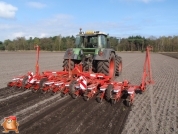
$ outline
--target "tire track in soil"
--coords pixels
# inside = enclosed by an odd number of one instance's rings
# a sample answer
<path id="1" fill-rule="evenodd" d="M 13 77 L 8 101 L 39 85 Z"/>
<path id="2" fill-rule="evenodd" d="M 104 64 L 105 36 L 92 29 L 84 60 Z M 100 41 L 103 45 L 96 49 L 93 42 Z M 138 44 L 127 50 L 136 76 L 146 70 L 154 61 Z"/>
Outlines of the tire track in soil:
<path id="1" fill-rule="evenodd" d="M 34 129 L 31 128 L 31 125 L 32 127 L 34 123 L 40 123 L 38 122 L 46 116 L 49 116 L 49 114 L 55 112 L 55 110 L 57 110 L 61 107 L 65 107 L 64 103 L 65 105 L 68 101 L 69 104 L 73 101 L 69 99 L 71 98 L 68 98 L 64 99 L 60 101 L 56 104 L 52 105 L 52 106 L 47 108 L 45 111 L 42 111 L 38 114 L 40 115 L 35 116 L 30 120 L 29 120 L 26 122 L 20 125 L 19 128 L 20 132 L 23 132 L 21 133 L 25 134 L 26 130 L 28 134 L 29 133 L 33 133 L 33 131 L 29 131 Z M 36 131 L 34 131 L 34 133 L 35 134 Z M 48 125 L 50 125 L 49 123 Z"/>
<path id="2" fill-rule="evenodd" d="M 30 97 L 31 93 L 32 92 L 26 92 L 26 94 L 21 95 L 13 97 L 14 98 L 5 99 L 8 97 L 3 98 L 2 100 L 0 99 L 1 100 L 0 103 L 0 107 L 2 108 L 13 104 L 17 103 L 26 99 L 26 95 L 28 97 Z M 22 92 L 23 94 L 23 91 Z"/>
<path id="3" fill-rule="evenodd" d="M 46 98 L 46 96 L 42 94 L 29 92 L 28 93 L 21 96 L 10 99 L 4 102 L 1 102 L 0 107 L 1 105 L 0 114 L 0 118 L 5 117 L 12 114 L 16 111 L 18 111 L 25 108 L 28 105 L 33 104 L 40 99 L 41 100 Z"/>
<path id="4" fill-rule="evenodd" d="M 0 91 L 0 101 L 2 97 L 3 98 L 7 96 L 9 96 L 9 93 L 11 95 L 16 94 L 17 90 L 16 90 L 13 88 L 9 88 L 5 87 L 7 88 L 1 88 Z"/>
<path id="5" fill-rule="evenodd" d="M 131 109 L 131 107 L 126 107 L 121 100 L 120 102 L 117 102 L 119 103 L 117 107 L 117 104 L 114 106 L 113 114 L 108 115 L 108 116 L 111 120 L 107 124 L 103 125 L 103 129 L 100 130 L 105 130 L 105 129 L 108 131 L 104 132 L 104 131 L 100 133 L 113 134 L 121 133 L 123 129 L 125 122 Z"/>
<path id="6" fill-rule="evenodd" d="M 114 129 L 114 127 L 117 127 L 117 133 L 115 134 L 119 134 L 121 133 L 126 120 L 130 110 L 128 108 L 126 111 L 122 111 L 121 109 L 121 108 L 123 105 L 122 101 L 121 101 L 117 103 L 116 104 L 111 106 L 107 101 L 104 106 L 99 110 L 95 113 L 92 113 L 89 119 L 85 120 L 83 124 L 85 124 L 84 128 L 83 129 L 81 128 L 83 131 L 80 133 L 95 134 L 101 134 L 105 133 L 108 134 L 112 134 L 112 129 Z M 114 123 L 117 122 L 118 120 L 118 122 L 117 126 L 113 126 L 110 124 L 116 124 Z M 117 114 L 116 114 L 120 109 L 121 111 Z"/>
<path id="7" fill-rule="evenodd" d="M 53 124 L 55 121 L 55 119 L 59 120 L 60 119 L 55 117 L 57 116 L 52 116 L 52 115 L 57 112 L 55 111 L 61 110 L 59 111 L 65 112 L 65 107 L 71 108 L 70 107 L 70 103 L 73 106 L 74 101 L 69 97 L 60 101 L 56 104 L 53 105 L 45 110 L 39 113 L 41 114 L 37 115 L 30 120 L 22 124 L 20 130 L 21 132 L 26 133 L 26 130 L 28 134 L 29 130 L 31 132 L 35 131 L 33 132 L 35 133 L 39 131 L 41 134 L 41 131 L 44 129 L 42 128 L 47 128 L 47 129 L 51 128 L 49 126 Z M 42 122 L 44 123 L 48 126 L 46 127 L 44 127 L 44 124 L 43 125 L 41 128 L 41 123 L 39 122 Z M 50 122 L 49 123 L 45 123 L 46 122 Z M 31 126 L 30 128 L 28 127 Z M 30 129 L 25 129 L 28 128 Z M 50 117 L 51 116 L 53 117 Z M 43 120 L 45 121 L 42 121 Z"/>
<path id="8" fill-rule="evenodd" d="M 74 105 L 69 106 L 67 110 L 65 110 L 65 113 L 57 113 L 60 114 L 62 118 L 58 119 L 60 118 L 56 119 L 58 120 L 58 123 L 52 123 L 55 125 L 51 127 L 50 130 L 45 133 L 45 134 L 54 133 L 60 133 L 58 134 L 68 133 L 68 128 L 69 130 L 68 126 L 73 122 L 70 120 L 77 118 L 75 117 L 80 116 L 82 119 L 83 115 L 82 117 L 81 112 L 84 109 L 86 109 L 86 105 L 87 105 L 87 109 L 90 108 L 90 110 L 93 106 L 94 101 L 93 99 L 89 100 L 89 103 L 85 101 L 84 101 L 82 97 L 75 100 L 74 104 L 72 103 Z M 73 130 L 74 129 L 75 131 L 75 128 L 74 127 L 70 128 Z M 86 104 L 88 103 L 88 105 Z M 74 112 L 73 110 L 74 108 Z"/>
<path id="9" fill-rule="evenodd" d="M 21 96 L 27 93 L 28 92 L 30 91 L 23 91 L 17 90 L 19 91 L 14 91 L 13 93 L 9 95 L 9 93 L 0 98 L 0 101 L 3 102 L 8 100 L 13 99 L 16 97 Z"/>
<path id="10" fill-rule="evenodd" d="M 100 110 L 103 105 L 103 103 L 99 104 L 96 104 L 97 102 L 94 103 L 92 103 L 92 104 L 89 108 L 87 105 L 87 108 L 82 110 L 81 113 L 72 120 L 71 124 L 70 124 L 66 127 L 68 127 L 68 133 L 82 133 L 79 131 L 84 129 L 82 128 L 86 126 L 83 125 L 85 120 L 91 117 L 91 114 L 96 112 L 100 107 Z M 74 131 L 72 128 L 72 127 L 76 129 Z M 92 110 L 90 109 L 93 108 Z"/>

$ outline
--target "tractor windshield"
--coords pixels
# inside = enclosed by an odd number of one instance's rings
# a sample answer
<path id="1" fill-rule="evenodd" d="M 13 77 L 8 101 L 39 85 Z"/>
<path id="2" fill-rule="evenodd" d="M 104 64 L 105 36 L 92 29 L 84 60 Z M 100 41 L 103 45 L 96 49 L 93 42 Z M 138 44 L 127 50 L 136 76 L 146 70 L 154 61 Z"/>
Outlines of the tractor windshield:
<path id="1" fill-rule="evenodd" d="M 106 48 L 107 45 L 105 36 L 103 35 L 99 35 L 93 36 L 93 35 L 91 36 L 76 36 L 76 39 L 75 44 L 77 48 Z"/>

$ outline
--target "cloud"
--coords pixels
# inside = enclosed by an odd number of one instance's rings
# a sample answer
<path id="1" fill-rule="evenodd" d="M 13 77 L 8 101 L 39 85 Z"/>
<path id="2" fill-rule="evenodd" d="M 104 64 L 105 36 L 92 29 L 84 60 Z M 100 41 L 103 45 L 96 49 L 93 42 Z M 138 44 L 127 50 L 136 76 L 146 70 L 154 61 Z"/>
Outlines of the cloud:
<path id="1" fill-rule="evenodd" d="M 28 4 L 27 2 L 28 6 L 39 9 L 46 7 L 46 4 L 45 4 L 38 2 L 28 2 Z"/>
<path id="2" fill-rule="evenodd" d="M 17 7 L 13 6 L 10 4 L 8 4 L 4 2 L 0 1 L 0 18 L 14 18 L 15 16 L 15 14 L 18 9 Z"/>
<path id="3" fill-rule="evenodd" d="M 0 30 L 4 32 L 0 32 L 0 41 L 4 41 L 4 40 L 8 39 L 12 40 L 18 37 L 25 37 L 26 39 L 37 37 L 39 38 L 56 36 L 60 35 L 65 36 L 69 36 L 78 34 L 79 30 L 79 28 L 82 28 L 82 31 L 91 30 L 98 30 L 107 33 L 111 36 L 122 37 L 120 38 L 127 37 L 133 35 L 137 35 L 148 36 L 152 35 L 156 36 L 160 34 L 157 32 L 159 28 L 163 29 L 158 22 L 151 18 L 147 18 L 137 21 L 132 17 L 126 17 L 123 19 L 119 21 L 100 21 L 83 23 L 78 21 L 75 17 L 67 14 L 60 14 L 52 16 L 48 18 L 33 22 L 28 22 L 19 24 L 18 22 L 9 23 L 9 24 L 4 23 L 0 22 Z M 175 28 L 177 23 L 175 21 L 175 25 L 170 26 Z M 172 31 L 167 28 L 169 30 L 166 30 L 171 32 Z M 164 34 L 164 30 L 162 33 Z"/>
<path id="4" fill-rule="evenodd" d="M 75 35 L 76 31 L 78 33 L 80 27 L 76 24 L 75 25 L 73 20 L 74 20 L 73 16 L 65 14 L 60 14 L 52 16 L 51 16 L 48 18 L 37 21 L 33 23 L 32 22 L 28 23 L 18 24 L 20 23 L 15 22 L 11 24 L 7 24 L 0 22 L 0 28 L 1 32 L 3 29 L 4 33 L 0 32 L 0 41 L 8 39 L 10 39 L 12 40 L 18 37 L 24 37 L 27 39 L 29 39 L 31 37 L 37 37 L 41 38 L 45 37 L 56 36 L 60 34 L 63 36 L 74 35 Z"/>
<path id="5" fill-rule="evenodd" d="M 14 37 L 24 37 L 25 33 L 23 32 L 16 32 L 11 35 Z"/>

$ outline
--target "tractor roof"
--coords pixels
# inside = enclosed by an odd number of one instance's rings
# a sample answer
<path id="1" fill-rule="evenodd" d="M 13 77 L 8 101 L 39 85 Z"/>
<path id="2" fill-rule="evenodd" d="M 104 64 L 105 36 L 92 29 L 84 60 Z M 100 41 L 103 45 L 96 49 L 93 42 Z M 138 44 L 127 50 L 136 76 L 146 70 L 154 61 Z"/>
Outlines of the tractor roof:
<path id="1" fill-rule="evenodd" d="M 78 36 L 90 36 L 99 35 L 103 35 L 107 36 L 107 34 L 99 31 L 87 31 L 85 32 L 79 32 Z"/>

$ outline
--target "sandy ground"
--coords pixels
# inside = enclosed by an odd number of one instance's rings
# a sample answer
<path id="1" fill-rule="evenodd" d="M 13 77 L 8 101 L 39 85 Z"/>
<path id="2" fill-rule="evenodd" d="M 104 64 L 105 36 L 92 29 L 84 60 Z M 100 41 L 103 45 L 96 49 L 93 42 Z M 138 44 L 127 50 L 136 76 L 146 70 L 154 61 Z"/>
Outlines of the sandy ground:
<path id="1" fill-rule="evenodd" d="M 68 96 L 61 98 L 59 94 L 52 96 L 49 94 L 31 93 L 31 91 L 24 91 L 4 88 L 9 80 L 10 81 L 14 76 L 21 74 L 25 74 L 29 71 L 35 71 L 35 59 L 36 57 L 35 52 L 0 52 L 0 74 L 1 78 L 0 83 L 0 119 L 2 123 L 4 116 L 16 115 L 20 124 L 19 131 L 24 134 L 29 132 L 34 134 L 43 133 L 60 133 L 62 134 L 67 133 L 72 134 L 79 133 L 114 134 L 133 134 L 137 133 L 144 134 L 164 134 L 162 133 L 171 134 L 177 134 L 178 132 L 178 60 L 176 59 L 159 54 L 151 53 L 151 58 L 153 77 L 155 84 L 148 86 L 146 91 L 140 95 L 136 95 L 134 103 L 131 109 L 126 107 L 120 102 L 113 106 L 106 102 L 99 104 L 93 99 L 86 102 L 79 98 L 75 101 Z M 116 80 L 121 80 L 128 79 L 133 84 L 140 84 L 144 61 L 145 57 L 145 53 L 118 53 L 123 59 L 123 74 Z M 40 72 L 47 70 L 61 70 L 63 58 L 63 53 L 51 52 L 42 52 L 40 55 Z"/>

